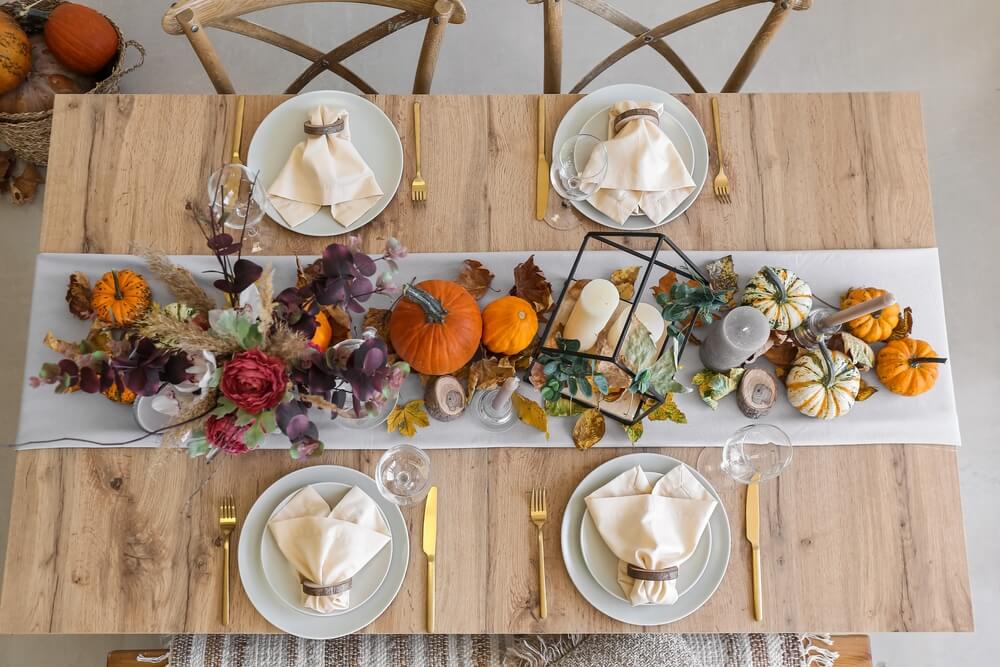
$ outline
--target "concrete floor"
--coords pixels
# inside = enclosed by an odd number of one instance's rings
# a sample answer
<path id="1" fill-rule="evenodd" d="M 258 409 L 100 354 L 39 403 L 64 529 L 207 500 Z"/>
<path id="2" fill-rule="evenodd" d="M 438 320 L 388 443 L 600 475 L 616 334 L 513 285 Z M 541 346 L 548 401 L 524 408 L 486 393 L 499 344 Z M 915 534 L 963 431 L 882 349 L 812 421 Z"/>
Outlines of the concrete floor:
<path id="1" fill-rule="evenodd" d="M 817 0 L 813 9 L 792 15 L 745 88 L 749 91 L 916 90 L 922 92 L 949 329 L 964 446 L 959 459 L 977 633 L 875 635 L 875 659 L 890 666 L 931 667 L 959 664 L 996 664 L 995 641 L 987 629 L 1000 627 L 1000 542 L 996 538 L 1000 474 L 991 414 L 1000 391 L 1000 347 L 987 342 L 1000 327 L 1000 311 L 989 303 L 995 279 L 990 269 L 1000 238 L 994 187 L 1000 176 L 1000 46 L 1000 4 L 993 0 L 874 2 L 867 0 Z M 468 0 L 469 22 L 448 29 L 433 89 L 438 93 L 537 92 L 541 87 L 541 9 L 519 0 Z M 41 215 L 41 203 L 18 210 L 0 203 L 0 284 L 7 285 L 6 321 L 19 323 L 0 331 L 0 361 L 9 381 L 0 385 L 0 438 L 10 442 L 15 429 L 32 272 Z M 125 92 L 211 92 L 210 85 L 184 38 L 162 34 L 159 15 L 167 3 L 85 0 L 114 18 L 126 35 L 146 45 L 146 64 L 124 80 Z M 698 26 L 670 41 L 711 88 L 718 89 L 766 10 L 760 6 Z M 107 649 L 159 645 L 160 637 L 0 637 L 0 667 L 31 665 L 102 665 Z M 259 20 L 321 47 L 336 44 L 390 13 L 384 9 L 311 6 L 265 11 Z M 223 36 L 212 35 L 239 91 L 272 92 L 283 88 L 304 66 L 297 58 Z M 566 7 L 566 86 L 624 41 L 620 33 L 574 6 Z M 422 32 L 412 27 L 348 61 L 363 76 L 384 92 L 407 92 L 412 84 L 413 66 L 398 67 L 400 53 L 415 58 Z M 605 73 L 591 87 L 632 80 L 682 92 L 687 88 L 654 53 L 639 52 Z M 6 537 L 13 454 L 0 452 L 0 554 Z M 617 0 L 613 3 L 650 25 L 667 18 L 657 2 Z M 310 88 L 343 87 L 329 74 L 317 80 Z M 679 12 L 700 3 L 693 0 L 669 2 Z"/>

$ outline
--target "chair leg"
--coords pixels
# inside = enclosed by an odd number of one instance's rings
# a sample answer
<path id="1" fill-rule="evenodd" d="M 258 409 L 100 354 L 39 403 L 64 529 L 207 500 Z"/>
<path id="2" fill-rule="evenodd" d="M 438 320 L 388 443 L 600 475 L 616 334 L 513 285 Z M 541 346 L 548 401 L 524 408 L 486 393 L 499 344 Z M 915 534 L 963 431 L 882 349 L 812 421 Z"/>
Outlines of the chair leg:
<path id="1" fill-rule="evenodd" d="M 454 9 L 454 4 L 448 0 L 438 0 L 434 6 L 434 15 L 430 17 L 419 57 L 413 88 L 413 94 L 429 94 L 444 33 Z"/>
<path id="2" fill-rule="evenodd" d="M 543 91 L 548 94 L 557 94 L 561 92 L 562 45 L 562 0 L 544 0 L 544 74 Z"/>
<path id="3" fill-rule="evenodd" d="M 783 2 L 775 1 L 774 5 L 720 92 L 726 93 L 739 92 L 771 40 L 778 31 L 791 11 Z"/>
<path id="4" fill-rule="evenodd" d="M 235 93 L 233 85 L 204 29 L 197 20 L 192 10 L 188 9 L 176 14 L 177 20 L 218 93 L 223 94 L 231 94 Z"/>

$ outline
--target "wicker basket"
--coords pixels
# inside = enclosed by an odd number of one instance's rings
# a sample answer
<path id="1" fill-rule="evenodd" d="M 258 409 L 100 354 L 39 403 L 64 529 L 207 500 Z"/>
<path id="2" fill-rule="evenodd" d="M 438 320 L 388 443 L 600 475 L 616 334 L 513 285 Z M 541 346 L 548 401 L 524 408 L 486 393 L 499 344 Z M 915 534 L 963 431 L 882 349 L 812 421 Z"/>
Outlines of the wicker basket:
<path id="1" fill-rule="evenodd" d="M 47 110 L 36 112 L 18 114 L 0 113 L 0 143 L 7 143 L 21 160 L 38 165 L 47 165 L 53 111 Z M 111 21 L 118 35 L 119 46 L 117 55 L 109 67 L 110 71 L 106 77 L 98 82 L 87 94 L 118 93 L 121 77 L 142 65 L 146 50 L 135 40 L 125 40 L 118 26 Z M 13 16 L 28 34 L 38 33 L 49 13 L 62 2 L 58 0 L 18 0 L 0 5 L 0 8 Z M 138 52 L 138 60 L 131 66 L 125 67 L 126 52 L 130 46 Z"/>

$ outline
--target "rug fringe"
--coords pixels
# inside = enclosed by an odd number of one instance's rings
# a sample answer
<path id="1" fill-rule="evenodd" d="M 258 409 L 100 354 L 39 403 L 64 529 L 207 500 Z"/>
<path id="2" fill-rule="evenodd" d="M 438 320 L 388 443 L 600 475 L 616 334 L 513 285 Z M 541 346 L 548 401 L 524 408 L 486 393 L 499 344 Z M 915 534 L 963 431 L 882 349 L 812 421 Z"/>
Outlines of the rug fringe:
<path id="1" fill-rule="evenodd" d="M 544 667 L 560 659 L 573 650 L 586 639 L 584 635 L 576 634 L 566 635 L 513 635 L 504 652 L 504 664 L 519 667 Z"/>
<path id="2" fill-rule="evenodd" d="M 833 641 L 830 634 L 807 633 L 800 636 L 803 645 L 804 655 L 804 667 L 833 667 L 836 660 L 840 657 L 839 653 L 830 649 L 819 645 L 824 644 L 828 647 L 833 645 Z"/>

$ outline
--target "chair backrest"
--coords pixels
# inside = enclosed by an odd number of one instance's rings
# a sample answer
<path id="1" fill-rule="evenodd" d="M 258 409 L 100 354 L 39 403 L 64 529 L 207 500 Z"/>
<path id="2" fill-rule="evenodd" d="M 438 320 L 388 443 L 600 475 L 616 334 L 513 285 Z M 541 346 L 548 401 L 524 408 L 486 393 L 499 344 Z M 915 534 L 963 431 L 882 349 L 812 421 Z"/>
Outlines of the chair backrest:
<path id="1" fill-rule="evenodd" d="M 428 22 L 417 65 L 413 88 L 413 93 L 422 94 L 429 92 L 445 28 L 448 23 L 460 24 L 466 20 L 464 0 L 182 0 L 171 4 L 163 17 L 162 26 L 167 33 L 186 35 L 217 91 L 224 94 L 235 92 L 231 81 L 204 29 L 212 27 L 256 39 L 302 57 L 311 62 L 286 89 L 286 93 L 296 93 L 322 72 L 329 70 L 368 94 L 377 92 L 372 86 L 341 62 L 348 57 L 403 28 L 424 20 Z M 304 4 L 308 2 L 348 3 L 376 5 L 401 11 L 330 50 L 325 52 L 242 17 L 246 14 L 279 6 Z"/>
<path id="2" fill-rule="evenodd" d="M 653 27 L 649 28 L 603 0 L 527 0 L 529 4 L 542 4 L 544 8 L 544 93 L 561 93 L 562 59 L 562 8 L 565 1 L 575 4 L 632 35 L 632 39 L 599 62 L 570 91 L 576 94 L 618 60 L 647 45 L 661 55 L 691 87 L 694 92 L 706 92 L 705 88 L 688 66 L 666 42 L 664 38 L 688 27 L 726 13 L 764 2 L 772 3 L 772 8 L 722 88 L 722 92 L 737 92 L 745 82 L 764 50 L 791 10 L 808 10 L 813 0 L 717 0 Z"/>

